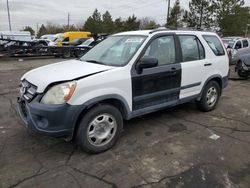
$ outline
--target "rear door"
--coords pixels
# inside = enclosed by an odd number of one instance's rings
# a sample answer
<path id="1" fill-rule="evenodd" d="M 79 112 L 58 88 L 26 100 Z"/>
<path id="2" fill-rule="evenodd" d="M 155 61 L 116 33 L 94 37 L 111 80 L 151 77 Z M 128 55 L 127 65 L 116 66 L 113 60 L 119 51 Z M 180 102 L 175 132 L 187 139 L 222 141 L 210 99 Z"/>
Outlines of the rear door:
<path id="1" fill-rule="evenodd" d="M 214 35 L 203 35 L 203 37 L 211 50 L 210 49 L 209 54 L 206 61 L 210 64 L 211 64 L 211 66 L 207 66 L 205 70 L 204 79 L 206 79 L 216 74 L 222 77 L 227 77 L 229 72 L 229 59 L 223 44 L 222 45 L 221 41 L 218 36 Z"/>
<path id="2" fill-rule="evenodd" d="M 194 35 L 186 35 L 180 34 L 178 36 L 180 43 L 181 50 L 182 56 L 182 60 L 181 64 L 182 74 L 180 97 L 180 99 L 181 99 L 194 96 L 200 93 L 202 87 L 202 83 L 204 79 L 204 75 L 206 67 L 211 65 L 205 60 L 205 51 L 203 46 L 199 39 Z"/>
<path id="3" fill-rule="evenodd" d="M 131 72 L 132 80 L 132 85 L 133 107 L 133 111 L 143 111 L 148 112 L 153 109 L 156 109 L 162 106 L 165 106 L 178 100 L 179 98 L 181 79 L 181 67 L 178 58 L 181 56 L 177 53 L 179 52 L 176 48 L 176 37 L 174 34 L 164 35 L 161 34 L 160 36 L 155 36 L 148 44 L 143 51 L 140 57 L 153 57 L 158 59 L 158 66 L 156 67 L 144 69 L 142 72 L 137 72 L 134 65 Z"/>

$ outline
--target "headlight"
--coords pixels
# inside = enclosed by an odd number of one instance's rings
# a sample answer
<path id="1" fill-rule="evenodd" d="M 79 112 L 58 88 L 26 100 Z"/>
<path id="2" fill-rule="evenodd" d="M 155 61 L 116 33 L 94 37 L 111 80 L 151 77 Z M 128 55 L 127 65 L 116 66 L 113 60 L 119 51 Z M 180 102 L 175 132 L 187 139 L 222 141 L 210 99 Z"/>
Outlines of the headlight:
<path id="1" fill-rule="evenodd" d="M 61 84 L 56 85 L 49 89 L 45 95 L 43 97 L 41 101 L 41 103 L 46 104 L 63 104 L 69 101 L 74 92 L 74 91 L 76 87 L 76 82 L 74 81 L 72 82 L 68 82 Z"/>

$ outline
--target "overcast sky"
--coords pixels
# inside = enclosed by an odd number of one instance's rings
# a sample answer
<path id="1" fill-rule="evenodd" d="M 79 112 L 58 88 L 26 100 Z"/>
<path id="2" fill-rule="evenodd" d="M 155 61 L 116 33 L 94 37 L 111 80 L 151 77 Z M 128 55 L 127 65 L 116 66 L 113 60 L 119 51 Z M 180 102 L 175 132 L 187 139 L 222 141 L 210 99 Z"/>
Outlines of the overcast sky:
<path id="1" fill-rule="evenodd" d="M 39 26 L 44 23 L 49 22 L 61 24 L 67 24 L 67 14 L 70 13 L 70 24 L 79 24 L 84 22 L 93 12 L 96 7 L 103 14 L 107 9 L 111 14 L 114 19 L 120 17 L 124 18 L 124 19 L 133 14 L 140 18 L 145 17 L 149 17 L 154 18 L 157 22 L 161 24 L 165 23 L 167 5 L 166 0 L 104 0 L 46 0 L 48 1 L 40 0 L 9 0 L 10 12 L 11 14 L 12 30 L 21 30 L 24 26 L 29 25 L 33 27 L 36 31 L 37 23 Z M 0 0 L 0 30 L 8 30 L 8 20 L 6 4 L 6 0 Z M 181 0 L 181 6 L 187 8 L 189 0 Z M 245 0 L 246 5 L 250 5 L 250 0 Z M 171 0 L 171 1 L 173 5 L 174 0 Z"/>

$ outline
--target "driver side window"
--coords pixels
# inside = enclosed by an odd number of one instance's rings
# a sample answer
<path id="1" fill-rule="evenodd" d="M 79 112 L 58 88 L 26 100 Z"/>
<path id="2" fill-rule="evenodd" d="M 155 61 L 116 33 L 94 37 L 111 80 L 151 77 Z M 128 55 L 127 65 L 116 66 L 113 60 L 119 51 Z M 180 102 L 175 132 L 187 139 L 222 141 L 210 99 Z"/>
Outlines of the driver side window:
<path id="1" fill-rule="evenodd" d="M 235 47 L 235 49 L 241 49 L 242 47 L 241 41 L 237 41 Z"/>
<path id="2" fill-rule="evenodd" d="M 170 64 L 175 63 L 175 48 L 174 37 L 172 36 L 164 36 L 154 39 L 148 47 L 143 56 L 144 57 L 149 57 L 156 58 L 158 61 L 158 66 Z"/>

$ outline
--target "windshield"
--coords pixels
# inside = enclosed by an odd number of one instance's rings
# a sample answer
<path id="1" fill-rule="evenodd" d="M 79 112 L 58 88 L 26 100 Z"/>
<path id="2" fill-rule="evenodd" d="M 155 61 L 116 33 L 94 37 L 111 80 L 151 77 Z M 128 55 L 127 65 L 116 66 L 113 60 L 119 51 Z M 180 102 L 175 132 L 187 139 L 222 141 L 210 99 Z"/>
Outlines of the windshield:
<path id="1" fill-rule="evenodd" d="M 87 40 L 80 45 L 86 45 L 87 46 L 91 44 L 94 40 L 95 39 L 89 39 Z"/>
<path id="2" fill-rule="evenodd" d="M 131 59 L 145 40 L 146 36 L 112 36 L 103 41 L 97 45 L 84 55 L 81 59 L 83 61 L 91 62 L 96 63 L 113 66 L 123 66 L 127 64 Z"/>
<path id="3" fill-rule="evenodd" d="M 56 37 L 55 42 L 61 42 L 64 38 L 63 34 L 58 34 Z"/>

